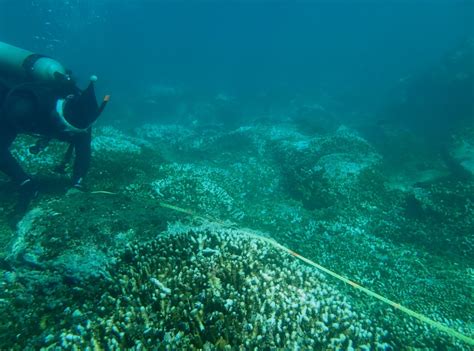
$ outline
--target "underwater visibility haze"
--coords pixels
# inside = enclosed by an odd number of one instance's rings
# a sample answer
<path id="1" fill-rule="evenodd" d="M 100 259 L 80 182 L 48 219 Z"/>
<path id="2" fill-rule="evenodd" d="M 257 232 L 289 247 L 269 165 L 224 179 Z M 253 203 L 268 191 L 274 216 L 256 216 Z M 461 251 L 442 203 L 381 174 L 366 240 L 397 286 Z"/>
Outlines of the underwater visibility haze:
<path id="1" fill-rule="evenodd" d="M 0 349 L 213 350 L 472 350 L 474 341 L 474 2 L 469 0 L 310 1 L 102 0 L 0 0 L 0 316 Z"/>

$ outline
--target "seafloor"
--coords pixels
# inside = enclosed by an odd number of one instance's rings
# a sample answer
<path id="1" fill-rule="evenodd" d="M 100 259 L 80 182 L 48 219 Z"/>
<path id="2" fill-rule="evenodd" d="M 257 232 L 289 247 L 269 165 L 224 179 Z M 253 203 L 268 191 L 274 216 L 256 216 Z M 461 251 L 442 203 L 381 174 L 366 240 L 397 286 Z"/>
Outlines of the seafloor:
<path id="1" fill-rule="evenodd" d="M 474 179 L 447 177 L 448 172 L 435 158 L 410 169 L 401 167 L 398 173 L 384 166 L 384 157 L 353 129 L 343 126 L 324 133 L 304 134 L 292 123 L 263 123 L 232 129 L 150 124 L 124 132 L 108 125 L 94 129 L 93 162 L 87 182 L 89 191 L 64 193 L 68 179 L 51 171 L 65 152 L 65 145 L 52 142 L 45 151 L 33 156 L 26 150 L 36 141 L 29 137 L 18 138 L 13 151 L 40 182 L 43 191 L 17 226 L 12 225 L 11 212 L 17 195 L 4 177 L 0 185 L 0 272 L 0 349 L 90 349 L 241 350 L 383 350 L 398 349 L 469 350 L 469 345 L 368 296 L 306 264 L 257 236 L 271 237 L 284 246 L 380 294 L 464 334 L 473 337 Z M 468 130 L 454 139 L 450 153 L 469 172 L 473 172 L 474 132 Z M 164 203 L 188 210 L 179 212 Z"/>

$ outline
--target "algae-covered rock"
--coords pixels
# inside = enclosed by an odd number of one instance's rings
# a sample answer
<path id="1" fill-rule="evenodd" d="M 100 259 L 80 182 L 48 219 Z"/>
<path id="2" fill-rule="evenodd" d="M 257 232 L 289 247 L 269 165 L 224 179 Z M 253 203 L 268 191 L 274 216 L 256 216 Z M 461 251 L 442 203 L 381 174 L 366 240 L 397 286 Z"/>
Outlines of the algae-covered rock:
<path id="1" fill-rule="evenodd" d="M 122 195 L 76 193 L 62 198 L 46 202 L 30 210 L 17 225 L 17 230 L 7 252 L 7 259 L 11 266 L 43 270 L 47 269 L 74 280 L 86 280 L 91 277 L 97 277 L 103 275 L 107 266 L 113 262 L 113 253 L 121 250 L 131 241 L 150 236 L 150 231 L 163 230 L 166 226 L 166 219 L 161 216 L 162 210 L 155 202 L 137 201 Z"/>
<path id="2" fill-rule="evenodd" d="M 294 197 L 301 200 L 307 209 L 320 209 L 329 207 L 340 201 L 350 198 L 352 193 L 360 190 L 362 177 L 366 171 L 377 172 L 381 158 L 371 146 L 355 132 L 341 126 L 336 132 L 321 136 L 292 141 L 286 141 L 274 146 L 277 160 L 281 162 L 281 170 L 285 177 L 286 190 Z"/>

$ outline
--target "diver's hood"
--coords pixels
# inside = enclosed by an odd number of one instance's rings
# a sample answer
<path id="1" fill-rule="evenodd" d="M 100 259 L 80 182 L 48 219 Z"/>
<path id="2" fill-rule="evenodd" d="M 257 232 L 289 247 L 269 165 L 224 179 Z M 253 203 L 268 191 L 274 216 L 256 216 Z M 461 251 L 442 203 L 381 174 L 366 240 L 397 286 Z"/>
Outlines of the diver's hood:
<path id="1" fill-rule="evenodd" d="M 94 86 L 94 81 L 91 80 L 87 88 L 83 91 L 69 97 L 65 100 L 63 109 L 64 117 L 67 123 L 76 128 L 81 130 L 88 129 L 97 119 L 100 115 L 105 105 L 99 106 L 97 102 Z"/>

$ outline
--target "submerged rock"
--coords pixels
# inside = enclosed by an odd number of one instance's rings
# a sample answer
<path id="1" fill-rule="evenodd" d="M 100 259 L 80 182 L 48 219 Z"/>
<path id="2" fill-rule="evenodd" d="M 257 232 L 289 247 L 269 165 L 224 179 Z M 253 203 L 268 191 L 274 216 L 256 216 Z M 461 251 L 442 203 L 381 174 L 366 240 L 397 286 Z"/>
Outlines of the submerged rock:
<path id="1" fill-rule="evenodd" d="M 165 218 L 160 218 L 160 209 L 153 210 L 158 206 L 153 201 L 148 208 L 145 201 L 135 202 L 122 195 L 92 194 L 79 193 L 45 203 L 40 207 L 36 207 L 29 211 L 18 224 L 16 233 L 9 246 L 6 258 L 10 265 L 17 268 L 30 268 L 54 271 L 54 274 L 62 276 L 70 282 L 85 281 L 92 277 L 100 277 L 106 274 L 106 267 L 115 261 L 111 253 L 122 250 L 131 241 L 146 236 L 150 229 L 164 229 L 166 225 Z M 135 207 L 132 214 L 127 211 L 131 206 Z M 141 230 L 142 226 L 149 226 L 147 230 Z"/>
<path id="2" fill-rule="evenodd" d="M 450 154 L 454 161 L 462 168 L 464 172 L 474 178 L 474 129 L 465 131 L 460 135 L 455 136 L 450 152 Z"/>
<path id="3" fill-rule="evenodd" d="M 336 132 L 321 136 L 293 141 L 285 141 L 275 146 L 275 157 L 280 161 L 287 190 L 293 197 L 302 201 L 304 206 L 308 209 L 319 209 L 326 208 L 351 197 L 353 193 L 359 191 L 364 180 L 364 173 L 377 173 L 381 158 L 367 142 L 354 131 L 342 126 Z"/>

